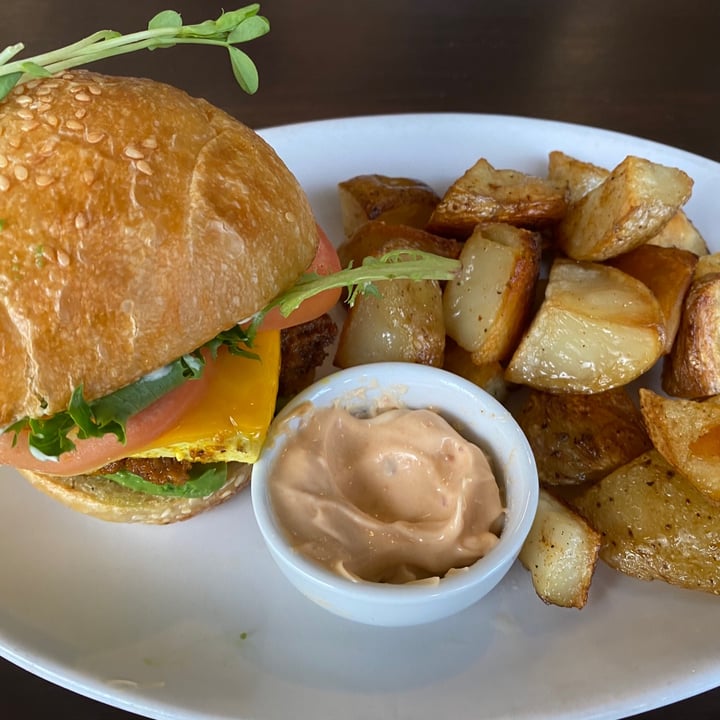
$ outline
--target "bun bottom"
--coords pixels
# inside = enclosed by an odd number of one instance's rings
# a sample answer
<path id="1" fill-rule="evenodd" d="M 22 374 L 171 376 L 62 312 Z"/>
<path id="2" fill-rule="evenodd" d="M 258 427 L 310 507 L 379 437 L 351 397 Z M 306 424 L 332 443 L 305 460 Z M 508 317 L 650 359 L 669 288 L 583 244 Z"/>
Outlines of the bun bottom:
<path id="1" fill-rule="evenodd" d="M 67 477 L 37 473 L 26 470 L 19 471 L 31 484 L 54 499 L 74 510 L 106 521 L 124 523 L 168 524 L 188 519 L 229 499 L 249 483 L 252 466 L 246 463 L 228 463 L 228 480 L 223 486 L 209 496 L 202 498 L 165 497 L 144 494 L 126 488 L 113 481 L 98 476 L 86 475 Z"/>

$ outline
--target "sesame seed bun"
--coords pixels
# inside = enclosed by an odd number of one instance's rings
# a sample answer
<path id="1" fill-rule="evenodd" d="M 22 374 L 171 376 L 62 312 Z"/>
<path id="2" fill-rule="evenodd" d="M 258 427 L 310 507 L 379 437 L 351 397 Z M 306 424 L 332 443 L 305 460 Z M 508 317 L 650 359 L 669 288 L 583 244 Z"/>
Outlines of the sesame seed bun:
<path id="1" fill-rule="evenodd" d="M 0 386 L 0 426 L 25 416 L 37 417 L 66 409 L 73 390 L 82 384 L 87 400 L 103 396 L 188 353 L 257 311 L 276 295 L 291 286 L 313 259 L 317 244 L 316 226 L 306 197 L 287 167 L 258 135 L 222 111 L 175 88 L 149 80 L 106 76 L 84 70 L 32 81 L 16 88 L 0 105 L 0 288 L 0 361 L 4 378 Z"/>
<path id="2" fill-rule="evenodd" d="M 220 110 L 173 87 L 145 79 L 112 77 L 80 70 L 33 81 L 15 88 L 0 104 L 0 366 L 0 427 L 24 417 L 45 417 L 67 409 L 74 390 L 81 386 L 87 401 L 104 396 L 189 353 L 258 311 L 279 293 L 292 286 L 314 258 L 319 238 L 311 209 L 295 177 L 259 135 Z M 168 523 L 186 519 L 227 499 L 248 482 L 251 465 L 230 462 L 228 482 L 208 497 L 197 499 L 156 496 L 128 490 L 111 480 L 91 475 L 68 477 L 21 471 L 33 485 L 74 510 L 117 522 Z"/>

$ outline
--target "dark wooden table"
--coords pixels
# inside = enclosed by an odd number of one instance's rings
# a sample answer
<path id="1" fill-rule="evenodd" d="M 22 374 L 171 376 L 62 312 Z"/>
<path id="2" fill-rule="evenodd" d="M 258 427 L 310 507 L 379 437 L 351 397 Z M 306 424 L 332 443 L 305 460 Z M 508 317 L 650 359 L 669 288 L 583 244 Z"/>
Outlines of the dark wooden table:
<path id="1" fill-rule="evenodd" d="M 591 3 L 584 0 L 365 0 L 265 0 L 262 9 L 272 22 L 272 32 L 248 48 L 260 69 L 261 91 L 251 99 L 235 88 L 224 53 L 200 48 L 145 53 L 104 62 L 95 68 L 114 73 L 143 75 L 172 83 L 217 104 L 255 128 L 331 117 L 400 112 L 447 111 L 511 114 L 576 122 L 646 137 L 720 161 L 720 75 L 717 48 L 720 6 L 715 0 L 611 0 Z M 193 22 L 217 15 L 226 3 L 203 0 L 153 0 L 101 3 L 91 0 L 25 0 L 0 6 L 0 47 L 22 40 L 32 54 L 62 45 L 106 26 L 125 32 L 140 29 L 155 12 L 172 6 Z M 43 681 L 5 661 L 0 661 L 0 717 L 16 719 L 66 717 L 76 720 L 118 720 L 135 716 L 87 699 Z M 667 720 L 691 717 L 698 720 L 720 717 L 720 689 L 640 716 L 645 720 Z"/>

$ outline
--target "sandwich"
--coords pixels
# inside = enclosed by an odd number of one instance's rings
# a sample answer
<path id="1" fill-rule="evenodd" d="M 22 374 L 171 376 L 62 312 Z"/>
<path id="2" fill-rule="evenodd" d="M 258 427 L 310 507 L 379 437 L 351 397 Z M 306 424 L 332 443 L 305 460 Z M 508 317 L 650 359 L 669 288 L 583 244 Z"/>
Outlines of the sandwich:
<path id="1" fill-rule="evenodd" d="M 0 463 L 17 468 L 34 486 L 75 510 L 117 522 L 169 523 L 189 518 L 231 497 L 247 483 L 275 409 L 280 361 L 280 329 L 305 315 L 248 325 L 249 320 L 308 271 L 327 272 L 337 269 L 335 252 L 319 230 L 300 184 L 274 151 L 256 133 L 219 109 L 176 88 L 147 79 L 115 77 L 79 70 L 35 79 L 14 88 L 0 104 L 0 370 Z M 327 292 L 312 312 L 320 316 L 338 297 Z"/>

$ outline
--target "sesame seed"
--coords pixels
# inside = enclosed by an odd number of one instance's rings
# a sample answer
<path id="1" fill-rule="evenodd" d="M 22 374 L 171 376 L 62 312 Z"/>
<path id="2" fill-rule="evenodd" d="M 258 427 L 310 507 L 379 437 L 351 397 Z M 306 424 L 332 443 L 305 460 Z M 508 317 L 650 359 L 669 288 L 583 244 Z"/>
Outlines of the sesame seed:
<path id="1" fill-rule="evenodd" d="M 33 119 L 34 115 L 31 110 L 24 107 L 17 111 L 17 116 L 21 118 L 26 120 Z"/>
<path id="2" fill-rule="evenodd" d="M 87 90 L 93 95 L 98 96 L 100 95 L 102 91 L 100 86 L 96 84 L 92 84 L 88 85 Z"/>
<path id="3" fill-rule="evenodd" d="M 25 94 L 21 94 L 23 95 L 19 95 L 16 99 L 17 104 L 22 106 L 26 106 L 32 103 L 32 98 Z"/>
<path id="4" fill-rule="evenodd" d="M 70 263 L 70 257 L 64 250 L 60 249 L 56 252 L 57 258 L 57 262 L 59 266 L 64 267 L 68 267 Z"/>
<path id="5" fill-rule="evenodd" d="M 54 88 L 47 84 L 42 85 L 44 86 L 39 87 L 36 91 L 36 95 L 39 96 L 45 96 L 51 94 Z"/>
<path id="6" fill-rule="evenodd" d="M 87 111 L 85 108 L 81 108 L 74 113 L 76 118 L 79 119 L 83 119 L 87 113 Z"/>
<path id="7" fill-rule="evenodd" d="M 20 127 L 23 132 L 28 132 L 33 130 L 39 126 L 39 122 L 36 120 L 27 120 L 22 123 Z"/>
<path id="8" fill-rule="evenodd" d="M 84 126 L 76 120 L 70 120 L 66 121 L 65 126 L 70 130 L 76 131 L 80 131 L 84 130 Z"/>
<path id="9" fill-rule="evenodd" d="M 0 168 L 4 168 L 7 167 L 8 163 L 8 159 L 5 155 L 1 154 L 0 155 Z"/>
<path id="10" fill-rule="evenodd" d="M 95 174 L 91 169 L 85 169 L 82 174 L 83 181 L 88 185 L 89 185 L 93 182 L 95 178 Z"/>
<path id="11" fill-rule="evenodd" d="M 46 102 L 42 102 L 37 105 L 36 109 L 39 114 L 42 114 L 49 110 L 51 106 L 51 104 Z"/>
<path id="12" fill-rule="evenodd" d="M 129 145 L 124 148 L 123 152 L 125 156 L 131 159 L 144 159 L 144 154 L 139 149 L 132 145 Z"/>
<path id="13" fill-rule="evenodd" d="M 0 175 L 0 191 L 4 192 L 8 190 L 10 186 L 10 182 L 8 178 L 4 175 Z"/>
<path id="14" fill-rule="evenodd" d="M 44 115 L 44 120 L 50 125 L 53 127 L 57 127 L 59 122 L 57 116 L 53 115 L 54 114 Z"/>
<path id="15" fill-rule="evenodd" d="M 143 140 L 142 145 L 144 148 L 151 149 L 156 149 L 157 147 L 157 141 L 155 137 L 150 137 Z"/>
<path id="16" fill-rule="evenodd" d="M 39 154 L 45 157 L 48 157 L 54 153 L 58 140 L 56 137 L 51 137 L 46 140 L 39 149 Z"/>
<path id="17" fill-rule="evenodd" d="M 19 137 L 17 136 L 12 136 L 7 138 L 7 143 L 12 147 L 16 149 L 20 148 L 21 141 Z"/>
<path id="18" fill-rule="evenodd" d="M 149 164 L 144 160 L 139 160 L 136 164 L 137 170 L 149 176 L 153 175 L 153 171 Z"/>
<path id="19" fill-rule="evenodd" d="M 87 92 L 83 91 L 78 93 L 74 96 L 77 101 L 85 103 L 90 102 L 91 99 Z"/>
<path id="20" fill-rule="evenodd" d="M 35 182 L 38 187 L 45 187 L 51 184 L 55 179 L 51 176 L 46 174 L 43 174 L 35 176 Z"/>
<path id="21" fill-rule="evenodd" d="M 65 73 L 63 73 L 61 77 L 66 80 L 73 80 L 75 76 L 74 75 L 73 73 L 67 72 Z"/>
<path id="22" fill-rule="evenodd" d="M 91 144 L 95 144 L 101 141 L 105 135 L 104 132 L 93 131 L 86 134 L 86 138 L 87 142 Z"/>
<path id="23" fill-rule="evenodd" d="M 41 82 L 39 79 L 35 79 L 30 81 L 25 84 L 27 88 L 32 89 L 36 88 L 40 83 Z"/>
<path id="24" fill-rule="evenodd" d="M 14 166 L 13 171 L 16 179 L 21 182 L 27 179 L 29 174 L 27 169 L 24 165 L 18 164 Z"/>
<path id="25" fill-rule="evenodd" d="M 75 221 L 74 222 L 76 229 L 80 230 L 84 229 L 87 225 L 87 219 L 82 213 L 78 213 L 75 217 Z"/>

